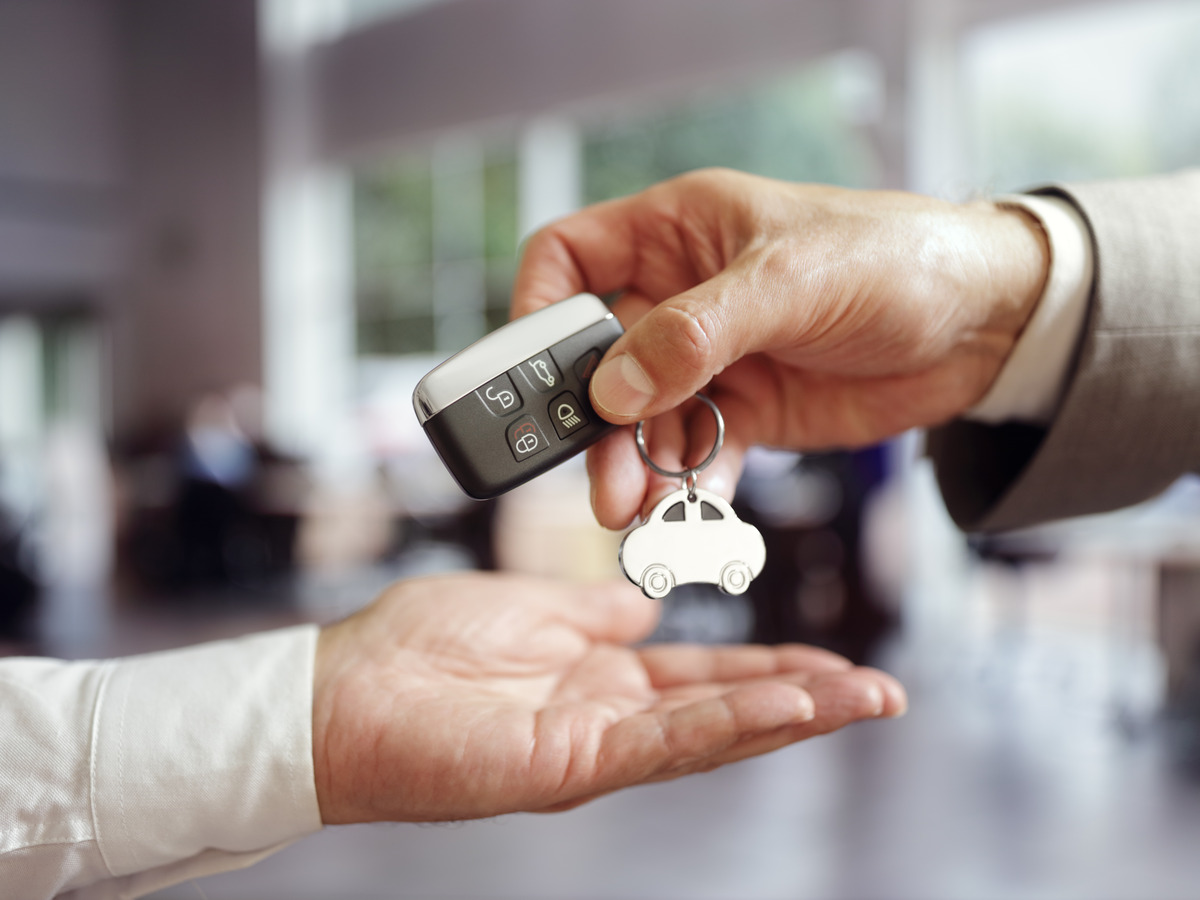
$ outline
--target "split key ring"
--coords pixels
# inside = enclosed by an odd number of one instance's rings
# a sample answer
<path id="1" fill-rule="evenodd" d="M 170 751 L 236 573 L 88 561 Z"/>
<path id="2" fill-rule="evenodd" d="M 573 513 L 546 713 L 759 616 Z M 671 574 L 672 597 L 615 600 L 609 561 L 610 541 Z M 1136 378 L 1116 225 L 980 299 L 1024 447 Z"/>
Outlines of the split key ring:
<path id="1" fill-rule="evenodd" d="M 683 479 L 689 494 L 693 494 L 699 474 L 713 462 L 722 448 L 724 439 L 725 427 L 723 416 L 714 401 L 705 394 L 697 392 L 694 396 L 710 408 L 716 421 L 717 432 L 713 447 L 704 460 L 694 467 L 677 472 L 664 469 L 651 459 L 647 450 L 643 433 L 644 420 L 636 423 L 635 438 L 639 453 L 644 462 L 651 470 L 664 477 Z"/>

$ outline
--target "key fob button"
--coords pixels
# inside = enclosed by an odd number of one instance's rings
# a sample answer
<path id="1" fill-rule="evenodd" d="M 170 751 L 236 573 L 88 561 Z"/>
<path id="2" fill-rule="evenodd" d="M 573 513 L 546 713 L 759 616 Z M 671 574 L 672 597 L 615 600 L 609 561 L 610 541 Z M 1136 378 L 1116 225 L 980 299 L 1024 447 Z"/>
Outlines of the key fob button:
<path id="1" fill-rule="evenodd" d="M 502 374 L 475 392 L 487 410 L 497 417 L 505 417 L 519 410 L 523 404 L 521 398 L 508 374 Z"/>
<path id="2" fill-rule="evenodd" d="M 548 351 L 544 351 L 522 363 L 517 367 L 527 384 L 539 393 L 549 393 L 563 388 L 563 379 L 560 371 Z"/>
<path id="3" fill-rule="evenodd" d="M 585 384 L 590 381 L 592 375 L 598 366 L 602 355 L 598 349 L 592 348 L 587 351 L 576 360 L 572 368 L 574 373 L 579 380 Z"/>
<path id="4" fill-rule="evenodd" d="M 574 395 L 568 391 L 559 395 L 552 400 L 548 407 L 548 415 L 560 440 L 564 440 L 576 431 L 586 426 L 589 421 L 581 405 Z"/>
<path id="5" fill-rule="evenodd" d="M 527 415 L 520 418 L 508 427 L 507 434 L 508 442 L 516 461 L 521 462 L 548 448 L 548 442 L 541 430 L 532 416 Z"/>

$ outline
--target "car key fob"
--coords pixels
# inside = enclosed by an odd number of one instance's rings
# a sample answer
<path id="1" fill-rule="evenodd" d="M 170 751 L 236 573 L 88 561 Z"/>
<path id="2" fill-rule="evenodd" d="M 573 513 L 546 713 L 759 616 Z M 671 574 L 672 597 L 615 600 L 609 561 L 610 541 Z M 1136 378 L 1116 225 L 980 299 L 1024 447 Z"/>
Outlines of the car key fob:
<path id="1" fill-rule="evenodd" d="M 424 376 L 415 389 L 413 399 L 417 418 L 446 467 L 465 492 L 475 499 L 493 498 L 533 478 L 580 452 L 616 427 L 597 416 L 587 395 L 590 379 L 605 351 L 624 332 L 618 320 L 597 296 L 580 294 L 508 323 L 451 357 Z"/>

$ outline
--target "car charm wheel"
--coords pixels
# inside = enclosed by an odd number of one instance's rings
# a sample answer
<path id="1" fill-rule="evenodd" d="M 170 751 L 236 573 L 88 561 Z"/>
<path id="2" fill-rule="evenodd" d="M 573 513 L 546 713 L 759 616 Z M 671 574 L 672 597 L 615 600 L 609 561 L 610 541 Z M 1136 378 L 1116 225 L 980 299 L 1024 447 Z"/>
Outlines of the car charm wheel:
<path id="1" fill-rule="evenodd" d="M 653 565 L 646 569 L 641 578 L 640 587 L 645 595 L 654 599 L 660 599 L 666 596 L 674 587 L 674 578 L 671 572 L 665 565 Z"/>
<path id="2" fill-rule="evenodd" d="M 732 595 L 741 595 L 748 589 L 750 583 L 754 576 L 747 564 L 740 562 L 730 562 L 722 569 L 719 584 L 720 588 L 726 593 Z"/>

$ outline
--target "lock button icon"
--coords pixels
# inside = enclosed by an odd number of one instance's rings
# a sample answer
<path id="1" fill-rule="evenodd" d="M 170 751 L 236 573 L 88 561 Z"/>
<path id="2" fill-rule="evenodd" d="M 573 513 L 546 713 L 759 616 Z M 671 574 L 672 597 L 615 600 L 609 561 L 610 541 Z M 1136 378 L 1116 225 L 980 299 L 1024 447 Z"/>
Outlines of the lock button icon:
<path id="1" fill-rule="evenodd" d="M 509 427 L 507 432 L 508 442 L 516 460 L 520 462 L 548 448 L 548 443 L 533 417 L 527 415 L 520 418 Z"/>

